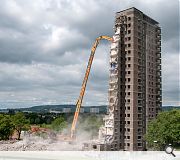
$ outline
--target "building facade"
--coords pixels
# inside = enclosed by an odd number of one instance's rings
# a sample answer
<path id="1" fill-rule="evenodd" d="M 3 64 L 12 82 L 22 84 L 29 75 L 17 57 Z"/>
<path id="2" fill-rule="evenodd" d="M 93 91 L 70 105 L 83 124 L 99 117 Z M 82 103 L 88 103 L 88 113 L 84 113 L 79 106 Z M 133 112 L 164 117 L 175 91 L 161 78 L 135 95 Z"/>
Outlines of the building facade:
<path id="1" fill-rule="evenodd" d="M 115 28 L 115 33 L 113 37 L 114 40 L 111 45 L 110 58 L 110 69 L 109 92 L 109 114 L 104 118 L 105 126 L 100 129 L 99 139 L 104 140 L 104 150 L 137 150 L 141 151 L 146 149 L 146 143 L 144 139 L 148 122 L 157 116 L 158 113 L 161 109 L 162 104 L 161 89 L 161 30 L 158 23 L 154 20 L 135 8 L 130 8 L 116 13 Z"/>

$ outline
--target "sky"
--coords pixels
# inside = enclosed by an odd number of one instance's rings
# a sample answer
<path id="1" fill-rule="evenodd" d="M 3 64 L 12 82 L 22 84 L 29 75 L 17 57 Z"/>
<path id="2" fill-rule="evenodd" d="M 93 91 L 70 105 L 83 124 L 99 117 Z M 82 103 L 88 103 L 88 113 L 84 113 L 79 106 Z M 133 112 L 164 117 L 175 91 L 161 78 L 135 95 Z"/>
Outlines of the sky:
<path id="1" fill-rule="evenodd" d="M 124 9 L 131 7 L 135 7 L 154 19 L 159 22 L 162 29 L 162 79 L 163 105 L 180 105 L 179 84 L 179 1 L 177 0 L 112 0 L 34 0 L 0 0 L 0 11 L 0 108 L 8 108 L 29 107 L 34 105 L 53 104 L 75 104 L 79 94 L 81 85 L 90 53 L 90 50 L 95 38 L 101 35 L 107 35 L 112 36 L 114 32 L 113 30 L 115 18 L 115 13 Z M 108 90 L 109 66 L 109 60 L 110 44 L 107 42 L 102 42 L 98 47 L 96 53 L 89 79 L 83 105 L 98 105 L 107 104 Z"/>

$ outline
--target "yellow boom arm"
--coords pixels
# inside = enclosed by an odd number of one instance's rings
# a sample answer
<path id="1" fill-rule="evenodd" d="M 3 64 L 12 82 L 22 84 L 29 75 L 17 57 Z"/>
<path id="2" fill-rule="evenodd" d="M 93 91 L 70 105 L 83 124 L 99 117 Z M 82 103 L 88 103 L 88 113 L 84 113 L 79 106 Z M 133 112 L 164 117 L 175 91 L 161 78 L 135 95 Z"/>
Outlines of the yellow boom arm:
<path id="1" fill-rule="evenodd" d="M 110 41 L 111 41 L 114 39 L 108 36 L 100 36 L 97 38 L 96 39 L 91 49 L 91 52 L 88 63 L 85 74 L 81 89 L 79 97 L 76 104 L 76 112 L 75 110 L 74 118 L 72 123 L 71 132 L 71 138 L 74 138 L 75 134 L 76 125 L 78 118 L 79 114 L 83 99 L 87 83 L 89 75 L 93 60 L 95 52 L 100 40 L 104 39 Z"/>

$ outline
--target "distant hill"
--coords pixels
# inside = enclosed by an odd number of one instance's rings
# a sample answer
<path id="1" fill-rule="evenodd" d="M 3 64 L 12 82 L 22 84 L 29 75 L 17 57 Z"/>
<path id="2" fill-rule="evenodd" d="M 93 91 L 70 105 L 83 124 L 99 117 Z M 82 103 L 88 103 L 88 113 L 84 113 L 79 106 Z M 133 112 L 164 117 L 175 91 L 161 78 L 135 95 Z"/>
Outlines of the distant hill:
<path id="1" fill-rule="evenodd" d="M 71 105 L 44 105 L 34 106 L 27 108 L 8 109 L 0 109 L 0 112 L 5 112 L 16 111 L 29 112 L 46 113 L 71 113 L 75 112 L 76 106 L 77 105 L 73 105 L 69 104 Z M 81 112 L 86 113 L 107 113 L 107 105 L 102 105 L 100 106 L 82 106 L 81 108 Z M 162 109 L 164 111 L 166 111 L 174 109 L 180 109 L 180 106 L 163 106 Z"/>
<path id="2" fill-rule="evenodd" d="M 75 112 L 76 108 L 76 105 L 41 105 L 37 106 L 33 106 L 29 108 L 25 108 L 9 109 L 0 109 L 0 112 L 14 112 L 19 111 L 24 112 L 28 112 L 45 113 L 71 113 Z M 105 105 L 101 105 L 103 106 L 83 106 L 81 107 L 81 111 L 79 112 L 88 113 L 104 113 L 104 115 L 107 111 L 107 106 Z"/>
<path id="3" fill-rule="evenodd" d="M 18 110 L 25 111 L 40 112 L 46 112 L 52 110 L 57 111 L 61 111 L 65 108 L 68 108 L 75 109 L 76 106 L 74 105 L 38 105 L 40 106 L 35 106 L 28 108 L 22 108 Z"/>
<path id="4" fill-rule="evenodd" d="M 163 106 L 162 109 L 164 111 L 168 111 L 174 109 L 180 109 L 180 106 Z"/>

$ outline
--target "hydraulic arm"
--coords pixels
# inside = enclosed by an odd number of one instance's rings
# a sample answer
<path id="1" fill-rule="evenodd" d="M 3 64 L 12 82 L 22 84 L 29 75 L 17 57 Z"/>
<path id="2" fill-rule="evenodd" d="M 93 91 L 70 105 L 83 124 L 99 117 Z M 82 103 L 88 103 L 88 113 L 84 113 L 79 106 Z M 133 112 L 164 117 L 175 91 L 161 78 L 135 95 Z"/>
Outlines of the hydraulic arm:
<path id="1" fill-rule="evenodd" d="M 111 41 L 114 39 L 108 36 L 100 36 L 97 38 L 96 39 L 91 49 L 91 52 L 88 63 L 85 74 L 82 85 L 79 97 L 78 98 L 76 105 L 76 110 L 74 116 L 73 123 L 72 121 L 71 134 L 71 138 L 74 138 L 75 137 L 75 133 L 76 125 L 78 118 L 79 114 L 83 99 L 87 83 L 89 75 L 93 60 L 96 49 L 100 41 L 100 40 L 104 39 L 110 41 Z"/>

